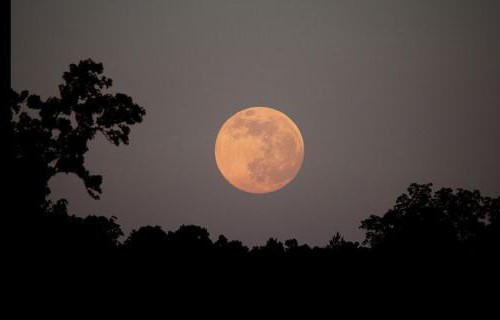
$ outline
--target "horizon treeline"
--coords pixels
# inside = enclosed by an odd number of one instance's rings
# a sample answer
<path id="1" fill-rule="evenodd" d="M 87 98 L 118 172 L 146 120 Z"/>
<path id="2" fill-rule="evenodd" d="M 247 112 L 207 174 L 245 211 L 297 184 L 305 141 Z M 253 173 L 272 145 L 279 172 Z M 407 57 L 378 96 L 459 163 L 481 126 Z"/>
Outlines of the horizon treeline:
<path id="1" fill-rule="evenodd" d="M 89 195 L 97 200 L 101 192 L 102 176 L 93 174 L 84 166 L 84 157 L 90 141 L 100 133 L 113 145 L 127 144 L 132 125 L 142 122 L 147 112 L 126 94 L 105 92 L 112 84 L 112 80 L 102 75 L 103 65 L 88 59 L 71 65 L 63 77 L 64 83 L 59 86 L 60 96 L 42 100 L 38 95 L 10 90 L 7 121 L 2 122 L 5 153 L 6 191 L 7 210 L 4 215 L 12 249 L 25 252 L 51 252 L 76 255 L 84 253 L 112 253 L 132 255 L 174 256 L 257 257 L 392 257 L 396 256 L 429 257 L 497 257 L 500 250 L 500 198 L 484 197 L 476 190 L 442 188 L 433 192 L 432 184 L 411 184 L 405 192 L 397 198 L 393 207 L 381 215 L 372 215 L 360 222 L 360 227 L 365 233 L 365 239 L 360 243 L 345 240 L 340 233 L 335 233 L 324 247 L 311 247 L 292 238 L 282 242 L 272 237 L 263 245 L 250 248 L 237 240 L 229 240 L 222 234 L 213 242 L 208 230 L 201 226 L 184 225 L 175 231 L 164 231 L 160 226 L 144 226 L 133 230 L 123 242 L 118 241 L 123 233 L 115 217 L 92 216 L 77 217 L 68 213 L 66 200 L 49 201 L 49 180 L 58 173 L 75 174 L 82 180 Z"/>

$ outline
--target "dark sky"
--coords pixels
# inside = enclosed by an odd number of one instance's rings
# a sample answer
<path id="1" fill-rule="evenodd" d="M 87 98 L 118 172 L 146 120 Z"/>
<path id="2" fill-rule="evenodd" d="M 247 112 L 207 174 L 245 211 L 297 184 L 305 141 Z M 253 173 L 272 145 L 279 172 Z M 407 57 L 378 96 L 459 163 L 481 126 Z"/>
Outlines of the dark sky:
<path id="1" fill-rule="evenodd" d="M 362 240 L 359 222 L 370 214 L 383 214 L 411 182 L 434 182 L 437 187 L 445 186 L 478 189 L 490 196 L 500 196 L 500 1 L 402 1 L 268 1 L 27 1 L 15 0 L 12 4 L 12 84 L 15 90 L 27 89 L 45 97 L 57 94 L 57 86 L 69 64 L 90 57 L 104 64 L 105 74 L 115 80 L 113 89 L 130 95 L 148 111 L 144 122 L 132 128 L 130 145 L 116 148 L 100 137 L 93 142 L 85 160 L 91 172 L 104 175 L 102 200 L 94 201 L 87 195 L 82 182 L 72 176 L 58 176 L 51 183 L 54 199 L 64 197 L 70 200 L 70 212 L 80 215 L 92 214 L 115 215 L 126 232 L 141 225 L 159 225 L 171 231 L 182 224 L 196 224 L 206 226 L 214 239 L 221 233 L 250 245 L 262 243 L 271 236 L 284 240 L 293 237 L 314 245 L 324 245 L 337 230 L 350 240 Z M 301 129 L 305 144 L 304 164 L 297 178 L 285 188 L 272 194 L 258 195 L 243 193 L 227 183 L 216 168 L 214 157 L 214 141 L 219 128 L 227 118 L 242 108 L 255 105 L 272 106 L 287 114 Z"/>

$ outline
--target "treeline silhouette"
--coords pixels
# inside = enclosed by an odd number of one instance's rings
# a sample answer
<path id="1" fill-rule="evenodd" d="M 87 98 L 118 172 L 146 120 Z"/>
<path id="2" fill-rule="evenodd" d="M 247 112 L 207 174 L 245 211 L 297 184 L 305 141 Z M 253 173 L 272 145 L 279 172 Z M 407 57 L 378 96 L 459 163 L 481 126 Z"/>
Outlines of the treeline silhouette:
<path id="1" fill-rule="evenodd" d="M 239 241 L 227 239 L 223 234 L 213 241 L 207 229 L 192 225 L 184 225 L 174 231 L 166 231 L 158 226 L 144 226 L 134 230 L 122 241 L 123 232 L 115 217 L 92 216 L 78 217 L 68 213 L 66 199 L 53 202 L 46 198 L 50 193 L 48 181 L 57 173 L 73 173 L 82 180 L 90 196 L 97 199 L 101 192 L 102 177 L 90 173 L 83 161 L 89 142 L 99 133 L 114 145 L 127 144 L 131 126 L 142 121 L 146 111 L 128 96 L 120 93 L 113 94 L 105 92 L 112 84 L 112 80 L 102 75 L 104 66 L 89 59 L 72 65 L 63 75 L 64 83 L 59 86 L 60 97 L 51 97 L 45 100 L 26 91 L 19 93 L 11 90 L 9 101 L 9 117 L 3 124 L 6 129 L 5 144 L 6 208 L 3 225 L 8 236 L 10 250 L 21 255 L 66 256 L 94 256 L 124 259 L 149 259 L 173 261 L 180 258 L 259 259 L 361 261 L 400 258 L 435 259 L 496 259 L 500 251 L 500 198 L 483 197 L 479 191 L 443 188 L 433 192 L 431 184 L 411 184 L 405 193 L 398 197 L 394 206 L 381 216 L 372 215 L 361 222 L 360 227 L 367 235 L 362 243 L 347 241 L 337 232 L 325 246 L 310 246 L 291 239 L 283 242 L 271 237 L 264 245 L 249 248 Z"/>

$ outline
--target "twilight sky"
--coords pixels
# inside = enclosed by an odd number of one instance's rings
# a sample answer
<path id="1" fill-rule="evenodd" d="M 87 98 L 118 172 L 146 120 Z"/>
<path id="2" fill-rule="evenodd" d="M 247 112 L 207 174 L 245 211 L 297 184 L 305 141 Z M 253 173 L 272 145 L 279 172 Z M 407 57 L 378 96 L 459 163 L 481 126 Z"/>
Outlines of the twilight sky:
<path id="1" fill-rule="evenodd" d="M 488 196 L 500 196 L 500 1 L 459 0 L 323 1 L 123 1 L 13 0 L 12 5 L 12 87 L 17 90 L 27 89 L 44 97 L 55 95 L 69 64 L 89 57 L 104 64 L 105 74 L 114 80 L 113 91 L 126 93 L 147 110 L 144 122 L 132 128 L 130 145 L 116 148 L 101 137 L 93 142 L 85 160 L 91 172 L 104 175 L 103 194 L 99 202 L 90 198 L 79 180 L 72 176 L 58 176 L 51 183 L 54 199 L 68 198 L 70 212 L 78 215 L 97 214 L 117 217 L 125 232 L 143 225 L 160 225 L 166 230 L 173 230 L 183 223 L 206 226 L 214 239 L 221 233 L 250 245 L 261 244 L 271 236 L 284 240 L 293 237 L 313 245 L 324 245 L 337 230 L 350 240 L 362 240 L 359 222 L 370 214 L 383 214 L 411 182 L 432 182 L 438 187 L 478 189 Z M 301 129 L 305 145 L 304 164 L 297 178 L 285 188 L 272 194 L 257 195 L 241 192 L 227 183 L 217 169 L 214 157 L 215 138 L 222 123 L 240 109 L 257 105 L 272 106 L 287 114 Z"/>

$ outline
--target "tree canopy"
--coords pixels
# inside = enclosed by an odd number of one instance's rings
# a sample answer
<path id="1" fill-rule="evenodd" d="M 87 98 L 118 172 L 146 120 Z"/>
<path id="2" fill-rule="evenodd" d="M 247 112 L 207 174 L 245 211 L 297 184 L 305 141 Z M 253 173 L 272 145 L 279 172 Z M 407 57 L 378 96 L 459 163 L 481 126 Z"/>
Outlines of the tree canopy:
<path id="1" fill-rule="evenodd" d="M 54 204 L 46 199 L 50 192 L 48 185 L 50 179 L 58 173 L 75 174 L 82 180 L 89 195 L 97 200 L 101 194 L 102 176 L 90 172 L 85 165 L 85 155 L 89 149 L 89 143 L 97 134 L 101 134 L 114 145 L 129 144 L 130 126 L 141 122 L 145 114 L 145 110 L 124 93 L 111 93 L 107 90 L 112 86 L 112 80 L 103 75 L 103 65 L 88 59 L 71 65 L 63 77 L 64 82 L 59 86 L 59 97 L 50 97 L 44 100 L 39 96 L 26 91 L 18 92 L 10 90 L 7 127 L 8 143 L 5 147 L 7 163 L 5 168 L 8 216 L 8 221 L 24 231 L 22 238 L 16 241 L 32 245 L 50 247 L 56 243 L 65 246 L 76 243 L 80 246 L 85 245 L 104 248 L 117 246 L 117 238 L 123 234 L 119 226 L 115 223 L 116 217 L 109 218 L 90 216 L 84 219 L 67 215 L 66 200 L 62 199 Z"/>
<path id="2" fill-rule="evenodd" d="M 112 80 L 103 75 L 103 65 L 88 59 L 70 65 L 69 70 L 63 74 L 64 83 L 59 86 L 60 97 L 53 97 L 43 100 L 38 95 L 23 91 L 19 93 L 11 90 L 10 104 L 16 172 L 24 178 L 19 191 L 24 198 L 29 197 L 31 203 L 40 206 L 49 192 L 48 183 L 49 179 L 59 173 L 72 173 L 77 175 L 83 182 L 90 196 L 97 199 L 101 193 L 102 176 L 91 173 L 85 166 L 85 154 L 89 149 L 88 144 L 97 134 L 101 134 L 114 145 L 129 144 L 130 126 L 141 122 L 145 114 L 145 110 L 124 93 L 113 94 L 106 91 L 112 86 Z"/>
<path id="3" fill-rule="evenodd" d="M 432 193 L 432 184 L 413 184 L 409 185 L 408 191 L 397 198 L 395 205 L 382 216 L 372 215 L 361 222 L 361 227 L 366 233 L 365 243 L 374 249 L 389 252 L 393 254 L 414 254 L 433 255 L 464 254 L 471 255 L 478 254 L 485 250 L 490 250 L 494 247 L 499 248 L 499 236 L 500 198 L 483 197 L 478 190 L 472 191 L 461 189 L 455 191 L 446 187 Z"/>
<path id="4" fill-rule="evenodd" d="M 64 82 L 59 87 L 59 96 L 43 100 L 40 96 L 23 91 L 19 94 L 11 89 L 9 103 L 9 120 L 6 125 L 8 142 L 6 149 L 7 194 L 8 210 L 6 215 L 13 247 L 30 248 L 34 251 L 83 252 L 111 252 L 134 256 L 138 254 L 159 257 L 257 257 L 272 258 L 322 257 L 337 259 L 366 258 L 385 255 L 426 257 L 447 256 L 473 257 L 480 256 L 497 256 L 500 251 L 500 198 L 485 197 L 478 191 L 444 188 L 434 191 L 431 184 L 411 184 L 406 192 L 398 197 L 394 206 L 382 215 L 372 215 L 362 221 L 360 227 L 367 234 L 363 243 L 347 241 L 337 232 L 324 247 L 311 247 L 294 239 L 282 241 L 272 237 L 263 245 L 249 248 L 239 241 L 228 239 L 222 234 L 213 242 L 206 228 L 193 225 L 182 225 L 175 231 L 164 231 L 160 226 L 144 226 L 132 231 L 124 241 L 119 238 L 124 235 L 116 218 L 91 215 L 84 218 L 68 215 L 67 200 L 49 201 L 49 180 L 58 173 L 75 174 L 82 180 L 89 195 L 97 200 L 102 192 L 102 176 L 90 172 L 85 165 L 85 156 L 89 149 L 89 143 L 99 133 L 114 145 L 128 144 L 131 126 L 144 120 L 145 109 L 137 104 L 126 94 L 108 92 L 113 80 L 103 75 L 103 65 L 88 59 L 71 65 L 63 77 Z"/>

